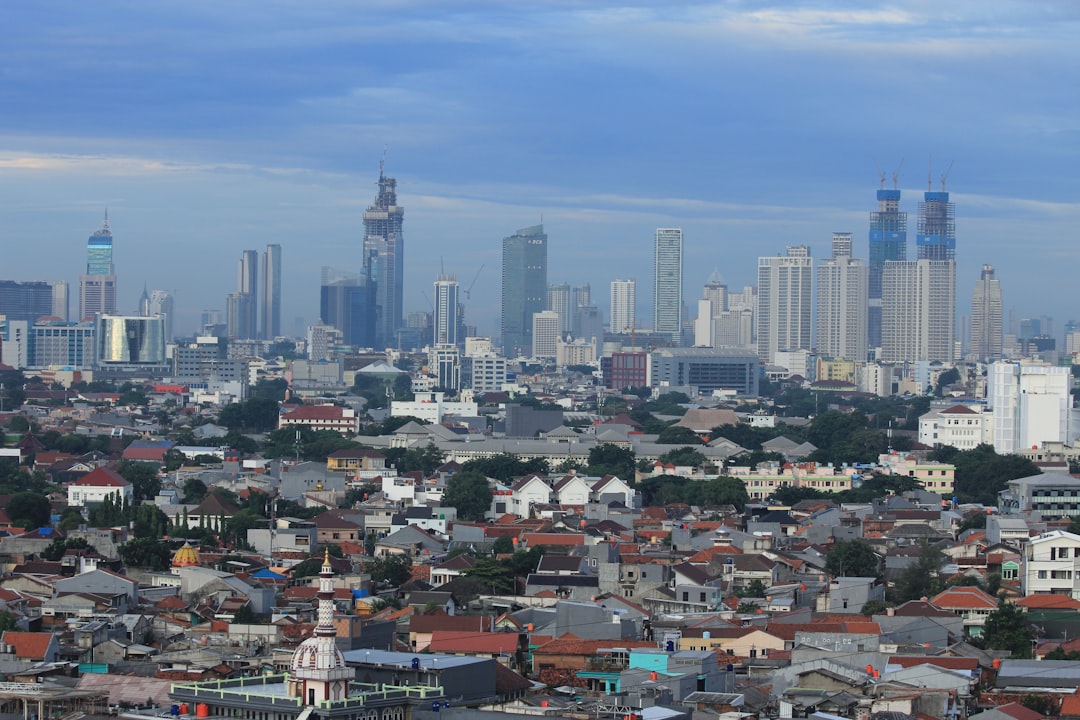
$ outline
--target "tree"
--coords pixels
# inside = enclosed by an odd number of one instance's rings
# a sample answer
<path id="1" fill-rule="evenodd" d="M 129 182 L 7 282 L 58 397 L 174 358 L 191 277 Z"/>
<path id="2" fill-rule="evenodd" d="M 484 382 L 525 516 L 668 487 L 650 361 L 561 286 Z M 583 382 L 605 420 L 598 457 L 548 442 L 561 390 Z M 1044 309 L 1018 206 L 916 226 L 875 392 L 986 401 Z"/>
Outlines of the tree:
<path id="1" fill-rule="evenodd" d="M 55 562 L 60 560 L 64 555 L 68 549 L 93 549 L 84 538 L 69 538 L 67 539 L 55 538 L 50 544 L 42 553 L 42 557 L 46 560 Z"/>
<path id="2" fill-rule="evenodd" d="M 688 445 L 701 445 L 705 444 L 701 437 L 689 428 L 681 426 L 672 425 L 659 432 L 656 443 L 661 444 Z"/>
<path id="3" fill-rule="evenodd" d="M 701 452 L 690 447 L 685 446 L 667 452 L 661 455 L 658 459 L 663 463 L 677 466 L 684 466 L 697 467 L 703 465 L 707 462 L 706 456 Z"/>
<path id="4" fill-rule="evenodd" d="M 257 618 L 250 604 L 246 604 L 236 610 L 233 616 L 232 624 L 251 624 L 257 622 Z"/>
<path id="5" fill-rule="evenodd" d="M 880 560 L 869 544 L 861 540 L 852 540 L 846 541 L 840 540 L 826 553 L 826 571 L 834 577 L 877 577 L 880 573 Z"/>
<path id="6" fill-rule="evenodd" d="M 602 443 L 591 448 L 589 452 L 587 472 L 591 475 L 601 476 L 608 475 L 614 475 L 627 481 L 632 481 L 635 477 L 636 458 L 632 450 L 610 443 Z"/>
<path id="7" fill-rule="evenodd" d="M 895 600 L 900 603 L 925 597 L 929 597 L 941 591 L 944 585 L 939 575 L 940 569 L 944 561 L 944 555 L 937 546 L 924 542 L 921 546 L 920 553 L 914 562 L 903 572 L 894 589 Z"/>
<path id="8" fill-rule="evenodd" d="M 875 615 L 878 615 L 886 613 L 888 607 L 885 602 L 878 600 L 871 600 L 864 603 L 860 613 L 868 617 Z"/>
<path id="9" fill-rule="evenodd" d="M 749 496 L 743 481 L 737 478 L 725 476 L 713 479 L 703 483 L 702 502 L 707 505 L 733 505 L 740 513 L 749 501 Z"/>
<path id="10" fill-rule="evenodd" d="M 510 554 L 514 552 L 514 544 L 509 536 L 499 536 L 494 542 L 492 546 L 492 554 L 497 555 Z"/>
<path id="11" fill-rule="evenodd" d="M 934 395 L 939 398 L 942 398 L 947 387 L 960 381 L 960 374 L 958 369 L 954 367 L 944 371 L 939 376 L 934 391 Z"/>
<path id="12" fill-rule="evenodd" d="M 6 508 L 7 514 L 15 525 L 27 528 L 35 529 L 49 526 L 51 511 L 50 503 L 44 495 L 30 492 L 19 492 L 12 496 Z"/>
<path id="13" fill-rule="evenodd" d="M 945 446 L 935 449 L 929 456 L 932 461 L 955 464 L 956 468 L 954 488 L 957 496 L 961 502 L 975 502 L 987 505 L 993 505 L 997 503 L 998 494 L 1009 480 L 1040 474 L 1040 469 L 1029 460 L 1019 455 L 998 455 L 990 444 L 982 444 L 973 449 L 960 452 Z"/>
<path id="14" fill-rule="evenodd" d="M 1014 605 L 1000 600 L 997 608 L 986 617 L 981 638 L 981 644 L 985 649 L 1008 650 L 1013 658 L 1030 658 L 1032 654 L 1033 629 L 1026 623 L 1023 611 Z"/>
<path id="15" fill-rule="evenodd" d="M 472 469 L 464 469 L 450 477 L 447 481 L 442 501 L 444 505 L 456 508 L 459 519 L 469 521 L 482 520 L 486 512 L 490 511 L 492 494 L 491 488 L 487 478 L 484 474 Z"/>
<path id="16" fill-rule="evenodd" d="M 164 570 L 169 567 L 172 555 L 168 547 L 160 542 L 160 538 L 144 537 L 132 539 L 120 546 L 119 551 L 120 556 L 125 564 L 131 566 L 148 568 L 152 570 Z"/>
<path id="17" fill-rule="evenodd" d="M 184 482 L 183 489 L 183 496 L 186 503 L 195 504 L 201 503 L 207 493 L 207 487 L 203 481 L 195 477 L 191 477 Z"/>
<path id="18" fill-rule="evenodd" d="M 383 583 L 396 587 L 403 585 L 410 579 L 412 572 L 412 562 L 409 556 L 402 554 L 394 554 L 380 557 L 370 564 L 367 569 L 371 576 L 372 582 Z"/>
<path id="19" fill-rule="evenodd" d="M 761 579 L 755 578 L 748 583 L 743 589 L 740 597 L 759 598 L 764 598 L 768 590 L 768 587 Z"/>
<path id="20" fill-rule="evenodd" d="M 146 500 L 151 500 L 161 491 L 161 481 L 159 477 L 157 468 L 151 463 L 127 460 L 122 460 L 117 469 L 117 473 L 132 485 L 134 499 L 137 503 Z"/>
<path id="21" fill-rule="evenodd" d="M 509 453 L 501 453 L 488 458 L 482 458 L 470 459 L 463 464 L 463 470 L 476 471 L 487 477 L 493 478 L 505 483 L 516 477 L 527 475 L 533 473 L 546 474 L 549 470 L 546 460 L 540 459 L 523 460 L 517 456 Z"/>

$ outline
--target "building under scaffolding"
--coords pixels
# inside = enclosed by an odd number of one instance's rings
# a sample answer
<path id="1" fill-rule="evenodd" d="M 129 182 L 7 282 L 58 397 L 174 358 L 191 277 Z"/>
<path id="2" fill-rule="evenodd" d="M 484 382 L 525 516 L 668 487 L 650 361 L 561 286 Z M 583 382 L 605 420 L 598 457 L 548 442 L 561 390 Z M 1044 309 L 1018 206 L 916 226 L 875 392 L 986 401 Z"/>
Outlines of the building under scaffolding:
<path id="1" fill-rule="evenodd" d="M 109 710 L 108 694 L 97 690 L 82 690 L 48 682 L 34 683 L 0 682 L 0 713 L 22 714 L 25 720 L 36 719 L 61 718 L 76 713 L 82 713 L 88 715 L 107 715 Z"/>

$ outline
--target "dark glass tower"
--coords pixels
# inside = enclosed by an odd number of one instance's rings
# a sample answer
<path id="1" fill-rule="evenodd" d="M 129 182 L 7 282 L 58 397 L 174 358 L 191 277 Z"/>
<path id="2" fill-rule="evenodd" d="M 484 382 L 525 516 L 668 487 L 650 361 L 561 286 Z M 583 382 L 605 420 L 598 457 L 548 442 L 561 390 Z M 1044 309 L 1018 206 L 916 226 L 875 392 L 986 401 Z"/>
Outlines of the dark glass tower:
<path id="1" fill-rule="evenodd" d="M 868 343 L 871 348 L 880 347 L 882 342 L 882 275 L 885 262 L 895 260 L 906 260 L 907 234 L 907 213 L 899 210 L 901 193 L 900 189 L 882 189 L 877 190 L 878 210 L 871 213 L 869 234 L 868 333 Z"/>
<path id="2" fill-rule="evenodd" d="M 403 260 L 404 256 L 403 225 L 404 208 L 396 204 L 396 179 L 385 176 L 381 162 L 376 202 L 364 212 L 363 274 L 374 281 L 376 311 L 375 326 L 375 347 L 382 348 L 396 346 L 396 333 L 403 325 Z"/>
<path id="3" fill-rule="evenodd" d="M 336 328 L 342 332 L 345 344 L 360 347 L 370 347 L 374 345 L 376 286 L 368 278 L 330 268 L 323 267 L 320 291 L 320 315 L 323 323 Z"/>
<path id="4" fill-rule="evenodd" d="M 547 237 L 544 233 L 542 224 L 518 230 L 514 235 L 503 238 L 502 250 L 502 273 L 501 330 L 504 352 L 509 358 L 531 351 L 533 314 L 544 311 L 547 297 Z"/>

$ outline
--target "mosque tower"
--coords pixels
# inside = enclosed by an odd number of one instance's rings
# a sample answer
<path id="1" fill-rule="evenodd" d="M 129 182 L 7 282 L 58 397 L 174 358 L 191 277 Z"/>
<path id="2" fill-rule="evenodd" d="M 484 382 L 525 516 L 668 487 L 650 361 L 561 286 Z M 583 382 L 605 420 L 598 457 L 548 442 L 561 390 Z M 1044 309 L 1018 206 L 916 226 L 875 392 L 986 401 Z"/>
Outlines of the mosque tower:
<path id="1" fill-rule="evenodd" d="M 288 680 L 288 694 L 293 697 L 299 697 L 305 705 L 314 705 L 319 702 L 344 700 L 349 694 L 348 683 L 354 676 L 354 670 L 346 666 L 345 660 L 336 643 L 336 629 L 333 623 L 334 607 L 333 571 L 327 549 L 319 577 L 318 608 L 318 622 L 312 636 L 301 643 L 293 653 Z"/>

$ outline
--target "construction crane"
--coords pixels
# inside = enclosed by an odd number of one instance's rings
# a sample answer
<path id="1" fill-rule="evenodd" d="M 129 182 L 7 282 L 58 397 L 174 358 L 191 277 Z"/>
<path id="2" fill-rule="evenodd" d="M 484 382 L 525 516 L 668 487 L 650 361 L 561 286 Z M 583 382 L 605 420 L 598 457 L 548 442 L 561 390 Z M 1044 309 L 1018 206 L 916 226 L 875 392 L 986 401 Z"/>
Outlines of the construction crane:
<path id="1" fill-rule="evenodd" d="M 886 176 L 886 172 L 882 171 L 879 165 L 875 159 L 874 164 L 879 176 L 880 188 L 883 189 L 885 188 Z"/>
<path id="2" fill-rule="evenodd" d="M 956 160 L 952 160 L 946 170 L 941 176 L 941 188 L 942 192 L 946 192 L 946 185 L 947 179 Z"/>
<path id="3" fill-rule="evenodd" d="M 481 273 L 485 266 L 486 265 L 482 264 L 476 273 L 473 279 L 468 288 L 463 290 L 462 292 L 466 300 L 471 300 L 471 292 L 477 281 Z"/>
<path id="4" fill-rule="evenodd" d="M 894 189 L 899 189 L 898 185 L 900 172 L 902 168 L 904 163 L 903 157 L 896 169 L 892 174 L 892 177 Z"/>

